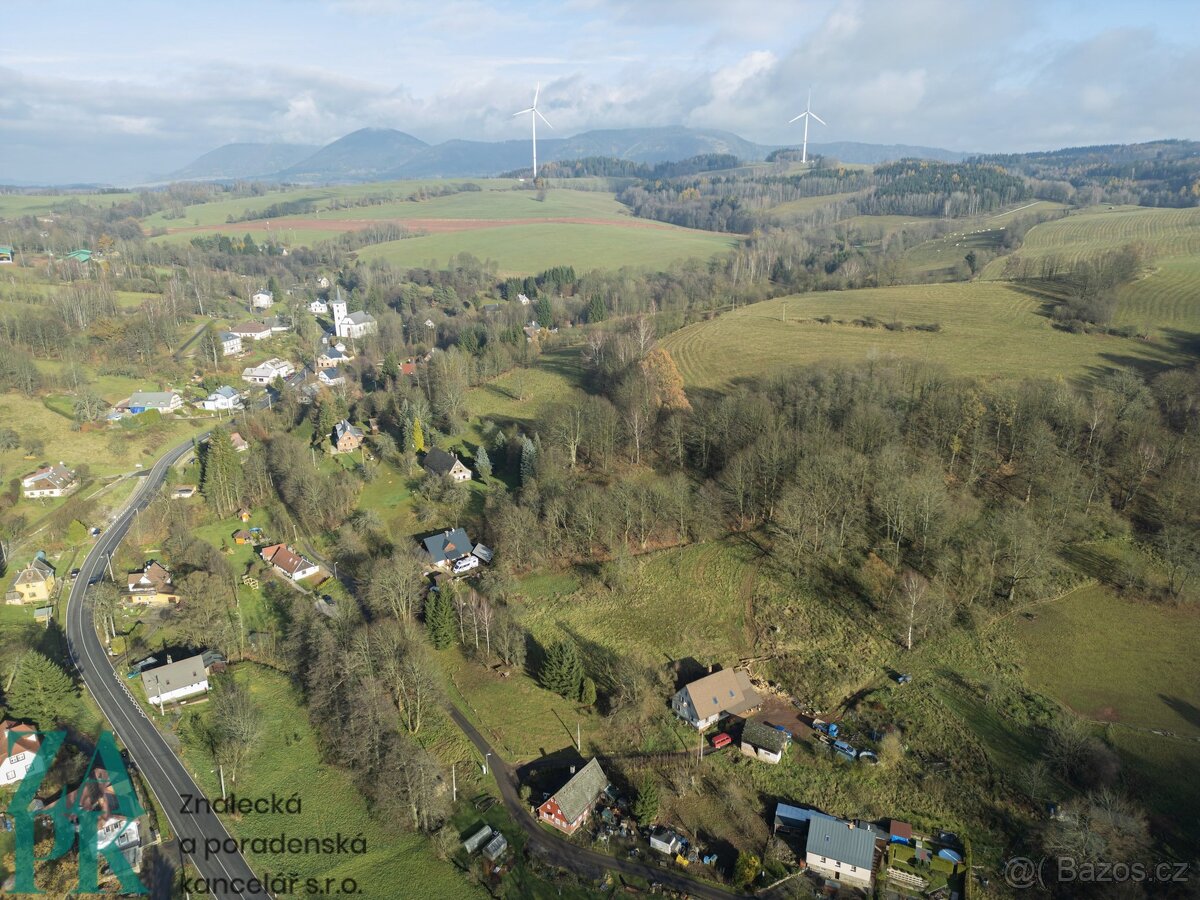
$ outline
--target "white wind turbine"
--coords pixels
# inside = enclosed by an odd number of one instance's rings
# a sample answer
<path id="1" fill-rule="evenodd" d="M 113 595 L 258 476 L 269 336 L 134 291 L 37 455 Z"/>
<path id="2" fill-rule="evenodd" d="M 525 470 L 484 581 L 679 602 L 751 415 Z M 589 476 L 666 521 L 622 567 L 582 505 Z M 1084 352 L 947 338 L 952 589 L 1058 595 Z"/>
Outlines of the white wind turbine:
<path id="1" fill-rule="evenodd" d="M 807 146 L 809 119 L 814 119 L 818 122 L 823 125 L 827 124 L 818 116 L 811 111 L 811 88 L 808 93 L 808 98 L 805 111 L 800 114 L 789 121 L 789 124 L 793 123 L 802 118 L 804 119 L 804 127 L 802 151 L 802 164 L 807 162 Z"/>
<path id="2" fill-rule="evenodd" d="M 537 108 L 537 104 L 540 91 L 540 81 L 535 88 L 535 95 L 531 106 L 513 114 L 514 117 L 530 113 L 531 119 L 532 141 L 532 178 L 536 182 L 537 168 L 536 122 L 539 117 L 549 127 L 554 128 Z"/>

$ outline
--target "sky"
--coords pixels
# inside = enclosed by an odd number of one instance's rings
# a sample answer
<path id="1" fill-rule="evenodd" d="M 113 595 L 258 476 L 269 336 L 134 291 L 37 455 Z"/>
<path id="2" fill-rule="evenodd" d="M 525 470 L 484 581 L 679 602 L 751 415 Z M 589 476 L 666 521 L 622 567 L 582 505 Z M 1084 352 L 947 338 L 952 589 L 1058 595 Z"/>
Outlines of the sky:
<path id="1" fill-rule="evenodd" d="M 124 184 L 160 177 L 231 141 L 326 143 L 361 127 L 391 127 L 433 143 L 451 138 L 498 140 L 524 137 L 528 120 L 511 114 L 529 105 L 535 84 L 541 82 L 540 107 L 560 137 L 595 128 L 673 125 L 724 129 L 765 144 L 795 144 L 802 124 L 788 125 L 813 90 L 813 109 L 828 125 L 813 125 L 809 140 L 906 143 L 965 151 L 1007 152 L 1174 137 L 1200 138 L 1200 3 L 1182 0 L 1133 3 L 1102 0 L 504 0 L 211 0 L 190 5 L 147 0 L 110 0 L 103 4 L 53 0 L 5 7 L 0 40 L 0 184 L 90 182 Z"/>

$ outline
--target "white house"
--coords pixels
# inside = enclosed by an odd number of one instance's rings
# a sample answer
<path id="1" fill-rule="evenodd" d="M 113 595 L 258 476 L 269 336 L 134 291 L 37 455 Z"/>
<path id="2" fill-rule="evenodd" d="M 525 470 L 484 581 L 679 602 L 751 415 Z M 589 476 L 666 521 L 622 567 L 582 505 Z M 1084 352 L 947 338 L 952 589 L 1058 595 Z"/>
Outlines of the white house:
<path id="1" fill-rule="evenodd" d="M 519 293 L 517 298 L 519 302 L 522 306 L 528 306 L 531 302 L 529 298 L 523 293 Z"/>
<path id="2" fill-rule="evenodd" d="M 294 374 L 296 370 L 293 364 L 285 360 L 277 358 L 272 358 L 255 367 L 244 369 L 241 378 L 251 384 L 266 385 L 271 383 L 277 378 L 286 378 Z"/>
<path id="3" fill-rule="evenodd" d="M 227 385 L 218 388 L 199 404 L 204 409 L 210 411 L 228 411 L 242 408 L 242 399 L 240 393 L 235 389 Z"/>
<path id="4" fill-rule="evenodd" d="M 0 738 L 3 742 L 0 752 L 0 758 L 4 758 L 0 765 L 0 786 L 15 784 L 23 779 L 31 766 L 40 746 L 40 740 L 33 727 L 10 720 L 5 720 L 0 727 Z M 12 749 L 8 749 L 12 739 Z"/>
<path id="5" fill-rule="evenodd" d="M 273 293 L 266 290 L 259 290 L 252 295 L 251 300 L 253 308 L 260 309 L 270 308 L 274 302 Z"/>
<path id="6" fill-rule="evenodd" d="M 761 701 L 745 671 L 726 669 L 715 672 L 689 684 L 677 692 L 672 699 L 672 710 L 681 718 L 697 729 L 704 730 L 725 716 L 742 714 L 759 706 Z"/>
<path id="7" fill-rule="evenodd" d="M 346 380 L 344 373 L 338 368 L 321 368 L 318 372 L 318 381 L 322 384 L 328 386 L 334 386 L 344 384 Z"/>
<path id="8" fill-rule="evenodd" d="M 242 340 L 241 336 L 229 331 L 222 331 L 219 336 L 222 347 L 222 355 L 227 356 L 234 355 L 242 351 Z"/>
<path id="9" fill-rule="evenodd" d="M 147 411 L 156 410 L 162 413 L 172 412 L 182 407 L 183 403 L 182 397 L 174 391 L 138 391 L 131 395 L 124 405 L 130 413 L 136 415 Z"/>
<path id="10" fill-rule="evenodd" d="M 61 463 L 44 467 L 23 477 L 21 481 L 23 495 L 28 498 L 53 497 L 63 496 L 73 490 L 78 484 L 75 472 L 68 469 Z"/>
<path id="11" fill-rule="evenodd" d="M 229 330 L 230 333 L 244 340 L 260 341 L 268 338 L 272 336 L 272 329 L 268 326 L 259 322 L 247 321 L 231 326 Z"/>
<path id="12" fill-rule="evenodd" d="M 158 706 L 208 692 L 209 687 L 208 676 L 202 654 L 191 657 L 173 663 L 168 655 L 168 663 L 142 672 L 142 680 L 149 702 Z"/>
<path id="13" fill-rule="evenodd" d="M 813 813 L 809 819 L 806 847 L 806 862 L 810 870 L 842 883 L 869 890 L 872 882 L 875 850 L 875 835 L 872 830 L 819 813 Z"/>
<path id="14" fill-rule="evenodd" d="M 309 311 L 315 315 L 323 315 L 329 313 L 329 308 L 328 303 L 323 300 L 318 299 L 310 302 L 308 307 Z"/>
<path id="15" fill-rule="evenodd" d="M 271 564 L 273 568 L 294 581 L 299 581 L 319 573 L 320 567 L 302 555 L 295 553 L 289 546 L 278 544 L 261 549 L 260 555 L 265 561 Z"/>

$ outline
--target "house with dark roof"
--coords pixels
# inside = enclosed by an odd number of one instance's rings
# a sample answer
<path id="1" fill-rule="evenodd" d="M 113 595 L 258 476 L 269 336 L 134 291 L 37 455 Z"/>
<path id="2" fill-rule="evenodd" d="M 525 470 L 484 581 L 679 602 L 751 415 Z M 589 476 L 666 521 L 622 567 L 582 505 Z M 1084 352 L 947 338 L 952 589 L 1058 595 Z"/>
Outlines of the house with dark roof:
<path id="1" fill-rule="evenodd" d="M 423 542 L 425 550 L 433 566 L 446 571 L 450 570 L 454 562 L 470 554 L 472 550 L 472 543 L 464 529 L 459 527 L 425 538 Z"/>
<path id="2" fill-rule="evenodd" d="M 263 548 L 259 553 L 263 560 L 271 564 L 274 569 L 294 581 L 298 581 L 316 574 L 320 571 L 319 566 L 301 555 L 294 552 L 292 548 L 281 543 Z"/>
<path id="3" fill-rule="evenodd" d="M 75 472 L 66 468 L 62 462 L 55 465 L 45 466 L 21 478 L 22 494 L 28 498 L 57 497 L 63 496 L 78 487 L 78 480 Z"/>
<path id="4" fill-rule="evenodd" d="M 130 816 L 137 808 L 137 798 L 129 779 L 122 779 L 120 791 L 104 769 L 96 766 L 78 787 L 65 795 L 65 806 L 72 821 L 78 822 L 77 812 L 92 812 L 97 814 L 97 849 L 104 848 L 115 841 L 117 847 L 131 863 L 138 858 L 137 849 L 140 845 L 139 818 Z"/>
<path id="5" fill-rule="evenodd" d="M 185 659 L 174 661 L 168 655 L 166 664 L 142 671 L 141 676 L 148 701 L 152 704 L 161 706 L 168 702 L 173 702 L 207 692 L 209 688 L 208 675 L 202 653 Z"/>
<path id="6" fill-rule="evenodd" d="M 874 830 L 859 826 L 854 823 L 815 812 L 809 820 L 806 848 L 806 861 L 809 869 L 823 876 L 854 887 L 869 889 L 872 883 L 876 844 Z"/>
<path id="7" fill-rule="evenodd" d="M 355 451 L 363 444 L 364 434 L 362 430 L 352 425 L 348 420 L 344 419 L 335 424 L 331 437 L 335 453 L 346 453 Z"/>
<path id="8" fill-rule="evenodd" d="M 769 763 L 776 764 L 780 762 L 783 754 L 791 742 L 791 735 L 785 730 L 778 728 L 760 720 L 749 720 L 744 725 L 739 746 L 744 755 Z"/>
<path id="9" fill-rule="evenodd" d="M 179 598 L 168 569 L 156 561 L 149 561 L 142 571 L 130 573 L 128 577 L 127 590 L 128 599 L 131 603 L 145 605 L 177 603 Z"/>
<path id="10" fill-rule="evenodd" d="M 587 820 L 599 796 L 610 784 L 597 758 L 593 758 L 571 777 L 569 781 L 552 796 L 538 807 L 538 818 L 569 835 L 575 833 Z"/>
<path id="11" fill-rule="evenodd" d="M 148 411 L 156 410 L 162 413 L 172 412 L 182 407 L 183 401 L 179 394 L 173 391 L 139 391 L 133 393 L 124 405 L 130 414 L 135 415 Z"/>
<path id="12" fill-rule="evenodd" d="M 219 335 L 219 339 L 221 343 L 223 356 L 228 356 L 237 354 L 243 351 L 241 336 L 230 331 L 222 330 Z"/>
<path id="13" fill-rule="evenodd" d="M 722 718 L 731 715 L 743 715 L 758 707 L 761 701 L 746 672 L 739 670 L 720 670 L 688 684 L 677 692 L 672 699 L 672 710 L 682 719 L 699 730 L 704 730 Z"/>
<path id="14" fill-rule="evenodd" d="M 258 341 L 272 337 L 272 331 L 270 327 L 260 322 L 252 321 L 247 321 L 231 325 L 228 333 L 242 340 Z"/>
<path id="15" fill-rule="evenodd" d="M 12 589 L 5 594 L 5 603 L 11 605 L 18 605 L 26 603 L 43 603 L 49 600 L 54 590 L 56 575 L 55 569 L 46 559 L 40 550 L 29 564 L 18 572 L 12 584 Z"/>
<path id="16" fill-rule="evenodd" d="M 352 360 L 353 356 L 346 352 L 344 345 L 337 344 L 326 348 L 316 359 L 315 363 L 317 370 L 336 368 L 343 364 Z"/>
<path id="17" fill-rule="evenodd" d="M 427 472 L 442 477 L 448 477 L 457 482 L 463 482 L 471 480 L 472 476 L 470 469 L 466 467 L 456 455 L 435 447 L 429 450 L 425 455 L 423 467 Z"/>

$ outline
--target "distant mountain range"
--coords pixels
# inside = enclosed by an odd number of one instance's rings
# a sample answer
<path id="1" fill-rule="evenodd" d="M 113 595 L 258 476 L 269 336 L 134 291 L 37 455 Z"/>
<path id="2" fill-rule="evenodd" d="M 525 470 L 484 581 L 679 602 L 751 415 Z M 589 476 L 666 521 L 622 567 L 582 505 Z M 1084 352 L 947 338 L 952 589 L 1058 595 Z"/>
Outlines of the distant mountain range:
<path id="1" fill-rule="evenodd" d="M 530 146 L 526 139 L 497 142 L 451 140 L 433 146 L 399 130 L 368 128 L 351 133 L 323 147 L 277 143 L 224 145 L 168 176 L 168 180 L 217 180 L 245 178 L 302 183 L 352 182 L 431 177 L 481 177 L 518 169 L 529 164 Z M 614 157 L 649 164 L 686 159 L 700 154 L 729 153 L 747 161 L 762 160 L 774 147 L 752 143 L 728 131 L 672 127 L 593 130 L 567 138 L 539 138 L 539 159 L 548 162 L 598 156 Z M 942 161 L 962 161 L 968 154 L 927 147 L 842 142 L 810 145 L 810 151 L 851 163 L 873 164 L 908 157 L 916 157 Z"/>

